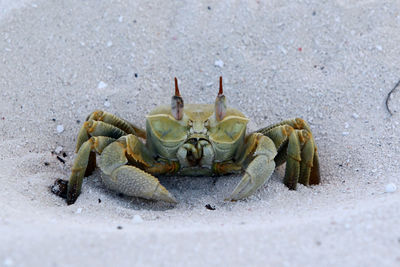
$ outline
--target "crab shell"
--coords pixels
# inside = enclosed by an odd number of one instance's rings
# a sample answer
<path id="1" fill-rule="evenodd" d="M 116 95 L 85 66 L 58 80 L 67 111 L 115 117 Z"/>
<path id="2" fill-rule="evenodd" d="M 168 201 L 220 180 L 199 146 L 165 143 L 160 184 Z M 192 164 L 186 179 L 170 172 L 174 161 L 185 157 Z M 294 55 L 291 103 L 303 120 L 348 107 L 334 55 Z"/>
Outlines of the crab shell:
<path id="1" fill-rule="evenodd" d="M 249 120 L 239 111 L 232 108 L 228 108 L 223 119 L 219 121 L 216 118 L 214 105 L 202 104 L 191 104 L 184 107 L 182 119 L 178 120 L 171 115 L 171 106 L 160 106 L 153 110 L 146 118 L 147 146 L 153 154 L 162 158 L 179 161 L 180 168 L 178 173 L 184 175 L 209 175 L 213 174 L 212 167 L 215 162 L 222 162 L 231 160 L 239 149 L 243 146 L 245 138 L 247 124 Z"/>

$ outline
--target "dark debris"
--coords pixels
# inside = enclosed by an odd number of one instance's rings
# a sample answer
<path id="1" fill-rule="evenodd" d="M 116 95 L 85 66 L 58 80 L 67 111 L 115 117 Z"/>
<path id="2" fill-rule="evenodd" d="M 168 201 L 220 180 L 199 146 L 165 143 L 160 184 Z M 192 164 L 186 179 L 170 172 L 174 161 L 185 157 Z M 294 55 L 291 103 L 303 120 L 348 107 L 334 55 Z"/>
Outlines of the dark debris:
<path id="1" fill-rule="evenodd" d="M 56 195 L 61 197 L 66 199 L 67 195 L 68 181 L 66 181 L 61 179 L 57 179 L 54 183 L 50 188 L 52 193 L 56 194 Z"/>
<path id="2" fill-rule="evenodd" d="M 215 206 L 211 206 L 210 204 L 206 204 L 205 207 L 209 210 L 216 210 Z"/>
<path id="3" fill-rule="evenodd" d="M 65 164 L 65 160 L 61 158 L 61 157 L 57 155 L 56 157 L 58 160 L 64 164 Z"/>
<path id="4" fill-rule="evenodd" d="M 388 94 L 386 98 L 385 104 L 388 111 L 391 117 L 393 114 L 389 107 L 389 101 L 391 96 L 395 91 L 400 84 L 400 80 L 399 80 Z"/>

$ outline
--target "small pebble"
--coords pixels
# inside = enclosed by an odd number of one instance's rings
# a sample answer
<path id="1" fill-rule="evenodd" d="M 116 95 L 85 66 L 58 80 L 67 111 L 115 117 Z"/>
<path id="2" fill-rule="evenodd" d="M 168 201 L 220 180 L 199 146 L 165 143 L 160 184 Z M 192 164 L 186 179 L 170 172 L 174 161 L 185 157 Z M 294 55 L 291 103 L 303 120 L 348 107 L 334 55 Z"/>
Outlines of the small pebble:
<path id="1" fill-rule="evenodd" d="M 57 125 L 57 131 L 58 133 L 62 133 L 64 130 L 64 126 L 62 125 Z"/>
<path id="2" fill-rule="evenodd" d="M 110 103 L 107 99 L 104 103 L 105 108 L 106 107 L 110 107 Z"/>
<path id="3" fill-rule="evenodd" d="M 132 218 L 132 222 L 135 224 L 139 224 L 143 222 L 143 220 L 141 216 L 137 214 L 133 216 L 135 217 Z"/>
<path id="4" fill-rule="evenodd" d="M 108 84 L 102 81 L 100 81 L 98 85 L 98 89 L 103 89 L 107 87 L 108 85 Z"/>
<path id="5" fill-rule="evenodd" d="M 383 49 L 381 45 L 377 45 L 376 48 L 377 50 L 382 51 L 382 49 Z"/>
<path id="6" fill-rule="evenodd" d="M 359 117 L 360 116 L 356 113 L 353 113 L 352 116 L 354 119 L 358 119 Z"/>
<path id="7" fill-rule="evenodd" d="M 12 266 L 14 263 L 12 259 L 10 258 L 6 258 L 3 263 L 4 266 Z"/>
<path id="8" fill-rule="evenodd" d="M 216 66 L 222 68 L 224 66 L 224 62 L 221 60 L 216 60 L 214 64 Z"/>
<path id="9" fill-rule="evenodd" d="M 57 153 L 58 154 L 62 152 L 63 148 L 62 146 L 58 146 L 57 148 L 56 146 L 55 153 Z"/>
<path id="10" fill-rule="evenodd" d="M 119 16 L 118 20 L 119 22 L 123 22 L 123 16 Z"/>
<path id="11" fill-rule="evenodd" d="M 278 46 L 278 47 L 281 51 L 282 53 L 286 55 L 287 54 L 287 50 L 282 46 Z"/>
<path id="12" fill-rule="evenodd" d="M 385 192 L 388 193 L 392 193 L 396 191 L 397 190 L 397 186 L 393 183 L 388 183 L 390 184 L 386 184 L 385 188 Z"/>
<path id="13" fill-rule="evenodd" d="M 82 208 L 78 208 L 76 211 L 76 214 L 80 214 L 82 212 Z"/>
<path id="14" fill-rule="evenodd" d="M 111 47 L 113 45 L 112 41 L 108 41 L 107 43 L 107 47 Z"/>
<path id="15" fill-rule="evenodd" d="M 342 135 L 345 136 L 349 135 L 349 132 L 342 132 Z"/>

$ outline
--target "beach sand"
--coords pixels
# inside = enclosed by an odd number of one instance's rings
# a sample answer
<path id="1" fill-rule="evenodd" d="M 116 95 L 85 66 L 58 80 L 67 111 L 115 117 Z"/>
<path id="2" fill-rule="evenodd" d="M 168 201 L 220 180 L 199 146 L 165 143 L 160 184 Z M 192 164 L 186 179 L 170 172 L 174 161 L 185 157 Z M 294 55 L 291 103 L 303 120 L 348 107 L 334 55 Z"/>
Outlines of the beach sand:
<path id="1" fill-rule="evenodd" d="M 0 265 L 7 266 L 341 266 L 400 266 L 400 88 L 392 92 L 388 105 L 391 115 L 384 104 L 387 96 L 400 78 L 400 3 L 396 1 L 361 0 L 309 1 L 97 1 L 22 1 L 0 0 Z M 214 103 L 220 74 L 224 77 L 224 90 L 229 106 L 239 109 L 250 118 L 249 132 L 289 118 L 301 117 L 310 123 L 319 151 L 322 183 L 311 187 L 298 186 L 298 191 L 290 191 L 283 184 L 284 167 L 279 167 L 268 182 L 249 199 L 236 202 L 224 202 L 240 179 L 240 175 L 219 177 L 214 185 L 212 177 L 169 177 L 159 179 L 180 201 L 176 206 L 119 196 L 103 187 L 98 170 L 83 183 L 82 194 L 74 205 L 67 206 L 64 200 L 52 194 L 48 187 L 58 178 L 68 179 L 73 161 L 76 135 L 87 115 L 97 109 L 107 110 L 143 127 L 147 113 L 159 104 L 168 104 L 173 93 L 173 77 L 178 77 L 185 103 Z M 216 210 L 206 209 L 208 203 Z"/>

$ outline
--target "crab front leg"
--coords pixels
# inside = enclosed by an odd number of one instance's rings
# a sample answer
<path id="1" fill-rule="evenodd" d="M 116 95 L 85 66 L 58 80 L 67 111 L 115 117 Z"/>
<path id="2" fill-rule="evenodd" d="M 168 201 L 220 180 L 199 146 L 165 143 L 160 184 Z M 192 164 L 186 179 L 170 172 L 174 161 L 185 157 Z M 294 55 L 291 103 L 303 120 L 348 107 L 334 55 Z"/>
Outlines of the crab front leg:
<path id="1" fill-rule="evenodd" d="M 240 151 L 237 160 L 237 164 L 242 165 L 248 165 L 246 169 L 243 177 L 230 196 L 225 200 L 237 200 L 245 198 L 252 194 L 268 180 L 272 174 L 275 168 L 275 164 L 274 159 L 277 153 L 277 151 L 274 142 L 269 138 L 259 133 L 254 133 L 246 137 L 244 150 Z"/>
<path id="2" fill-rule="evenodd" d="M 109 189 L 131 196 L 138 197 L 154 200 L 159 200 L 171 203 L 177 203 L 176 199 L 165 187 L 161 185 L 158 179 L 144 170 L 150 171 L 154 173 L 175 173 L 178 167 L 177 163 L 173 162 L 158 162 L 154 160 L 151 154 L 140 140 L 134 135 L 128 135 L 121 138 L 107 147 L 102 154 L 99 162 L 99 166 L 105 175 L 102 176 L 103 181 Z"/>

